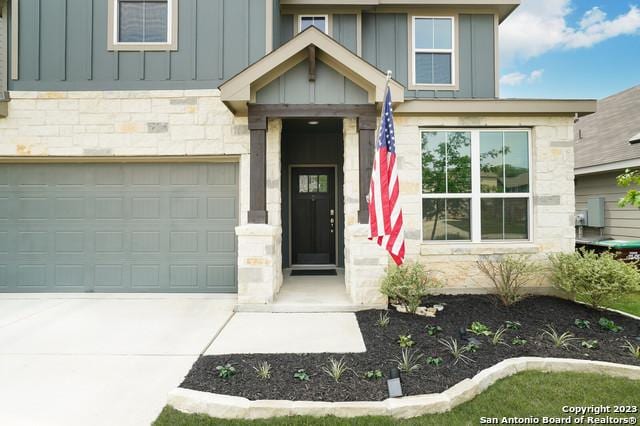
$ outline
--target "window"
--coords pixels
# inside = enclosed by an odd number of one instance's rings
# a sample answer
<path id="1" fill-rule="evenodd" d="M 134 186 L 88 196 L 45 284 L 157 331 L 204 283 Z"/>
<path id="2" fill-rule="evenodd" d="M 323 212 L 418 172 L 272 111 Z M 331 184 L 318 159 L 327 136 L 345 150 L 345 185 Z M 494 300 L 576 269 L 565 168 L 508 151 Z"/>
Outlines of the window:
<path id="1" fill-rule="evenodd" d="M 423 241 L 467 241 L 471 242 L 492 241 L 529 240 L 530 208 L 531 201 L 530 184 L 530 149 L 529 132 L 525 130 L 428 130 L 421 132 L 422 146 Z"/>
<path id="2" fill-rule="evenodd" d="M 299 175 L 298 193 L 328 193 L 328 175 Z"/>
<path id="3" fill-rule="evenodd" d="M 412 53 L 413 65 L 413 85 L 454 85 L 454 69 L 455 65 L 454 50 L 454 17 L 413 17 L 413 49 Z"/>
<path id="4" fill-rule="evenodd" d="M 175 50 L 177 46 L 176 40 L 177 36 L 177 4 L 175 0 L 110 0 L 110 16 L 111 22 L 109 38 L 109 50 Z"/>
<path id="5" fill-rule="evenodd" d="M 328 33 L 328 15 L 300 15 L 299 18 L 299 33 L 312 26 L 317 28 L 323 32 Z"/>

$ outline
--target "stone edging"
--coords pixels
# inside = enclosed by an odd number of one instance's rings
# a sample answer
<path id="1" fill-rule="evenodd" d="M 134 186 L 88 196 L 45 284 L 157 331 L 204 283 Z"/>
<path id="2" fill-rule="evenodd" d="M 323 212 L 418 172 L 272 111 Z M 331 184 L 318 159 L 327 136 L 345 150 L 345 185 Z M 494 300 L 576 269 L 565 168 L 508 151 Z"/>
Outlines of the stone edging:
<path id="1" fill-rule="evenodd" d="M 182 412 L 204 414 L 217 418 L 228 419 L 255 419 L 292 416 L 314 416 L 318 417 L 330 415 L 346 418 L 364 416 L 391 416 L 397 418 L 410 418 L 426 414 L 440 413 L 448 411 L 465 402 L 471 400 L 497 381 L 523 371 L 596 373 L 609 376 L 640 380 L 640 367 L 606 362 L 568 359 L 529 357 L 521 357 L 508 359 L 482 371 L 472 378 L 464 380 L 442 393 L 411 396 L 381 401 L 338 402 L 268 400 L 251 401 L 245 398 L 177 388 L 170 392 L 168 398 L 168 405 Z"/>

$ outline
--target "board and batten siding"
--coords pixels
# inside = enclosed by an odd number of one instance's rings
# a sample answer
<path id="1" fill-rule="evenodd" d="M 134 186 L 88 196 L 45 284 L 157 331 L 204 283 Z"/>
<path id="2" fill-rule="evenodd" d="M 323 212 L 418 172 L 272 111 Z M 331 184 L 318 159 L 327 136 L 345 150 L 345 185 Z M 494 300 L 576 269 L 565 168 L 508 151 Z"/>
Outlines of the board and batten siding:
<path id="1" fill-rule="evenodd" d="M 309 66 L 308 61 L 303 61 L 256 93 L 256 103 L 261 104 L 362 104 L 368 103 L 368 92 L 320 61 L 316 61 L 316 77 L 315 82 L 309 82 Z"/>
<path id="2" fill-rule="evenodd" d="M 266 41 L 266 0 L 179 0 L 178 50 L 174 51 L 125 51 L 115 52 L 107 50 L 108 24 L 108 4 L 106 0 L 19 0 L 19 79 L 9 81 L 10 90 L 98 90 L 205 89 L 214 88 L 265 55 Z"/>
<path id="3" fill-rule="evenodd" d="M 4 17 L 0 17 L 0 92 L 7 90 L 7 74 L 8 70 L 7 65 L 7 55 L 8 51 L 7 47 L 6 24 L 6 19 Z M 0 0 L 0 12 L 3 12 L 2 8 L 3 8 L 2 2 Z"/>
<path id="4" fill-rule="evenodd" d="M 357 54 L 357 33 L 358 29 L 357 22 L 357 14 L 331 14 L 332 30 L 331 36 L 342 45 L 353 52 Z M 278 47 L 292 39 L 297 32 L 297 23 L 294 15 L 288 14 L 282 14 L 279 20 L 279 29 L 280 37 Z"/>
<path id="5" fill-rule="evenodd" d="M 404 98 L 495 98 L 496 92 L 495 24 L 494 15 L 484 14 L 459 14 L 458 18 L 459 64 L 459 90 L 407 90 Z M 382 70 L 391 70 L 395 79 L 408 88 L 409 70 L 409 54 L 411 47 L 409 36 L 409 18 L 407 14 L 398 13 L 394 14 L 387 13 L 383 14 L 362 13 L 362 58 Z"/>
<path id="6" fill-rule="evenodd" d="M 626 193 L 626 189 L 616 186 L 616 177 L 624 172 L 623 170 L 600 174 L 576 176 L 575 181 L 576 211 L 582 211 L 586 210 L 587 202 L 588 198 L 601 197 L 605 197 L 605 227 L 602 236 L 616 239 L 631 240 L 640 239 L 640 209 L 629 207 L 622 208 L 618 206 L 618 202 Z M 599 229 L 588 228 L 584 227 L 584 237 L 600 236 Z"/>

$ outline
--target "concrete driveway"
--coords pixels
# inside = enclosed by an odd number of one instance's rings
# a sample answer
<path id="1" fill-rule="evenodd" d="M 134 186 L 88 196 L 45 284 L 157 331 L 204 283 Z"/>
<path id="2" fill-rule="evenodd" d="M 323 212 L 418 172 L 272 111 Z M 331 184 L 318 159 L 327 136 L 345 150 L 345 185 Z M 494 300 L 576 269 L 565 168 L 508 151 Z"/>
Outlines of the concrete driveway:
<path id="1" fill-rule="evenodd" d="M 167 393 L 179 384 L 190 367 L 232 315 L 235 298 L 220 296 L 146 295 L 0 295 L 0 425 L 147 425 L 155 419 L 166 402 Z"/>

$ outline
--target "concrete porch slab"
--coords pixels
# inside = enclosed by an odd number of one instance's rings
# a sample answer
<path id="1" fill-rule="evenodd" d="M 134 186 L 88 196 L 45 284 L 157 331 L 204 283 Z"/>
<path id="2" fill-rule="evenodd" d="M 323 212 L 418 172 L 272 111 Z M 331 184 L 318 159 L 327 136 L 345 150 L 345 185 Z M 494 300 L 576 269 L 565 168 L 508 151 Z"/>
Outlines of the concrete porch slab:
<path id="1" fill-rule="evenodd" d="M 365 352 L 366 348 L 354 313 L 236 313 L 206 351 L 204 355 L 213 355 L 247 353 L 336 353 Z"/>

